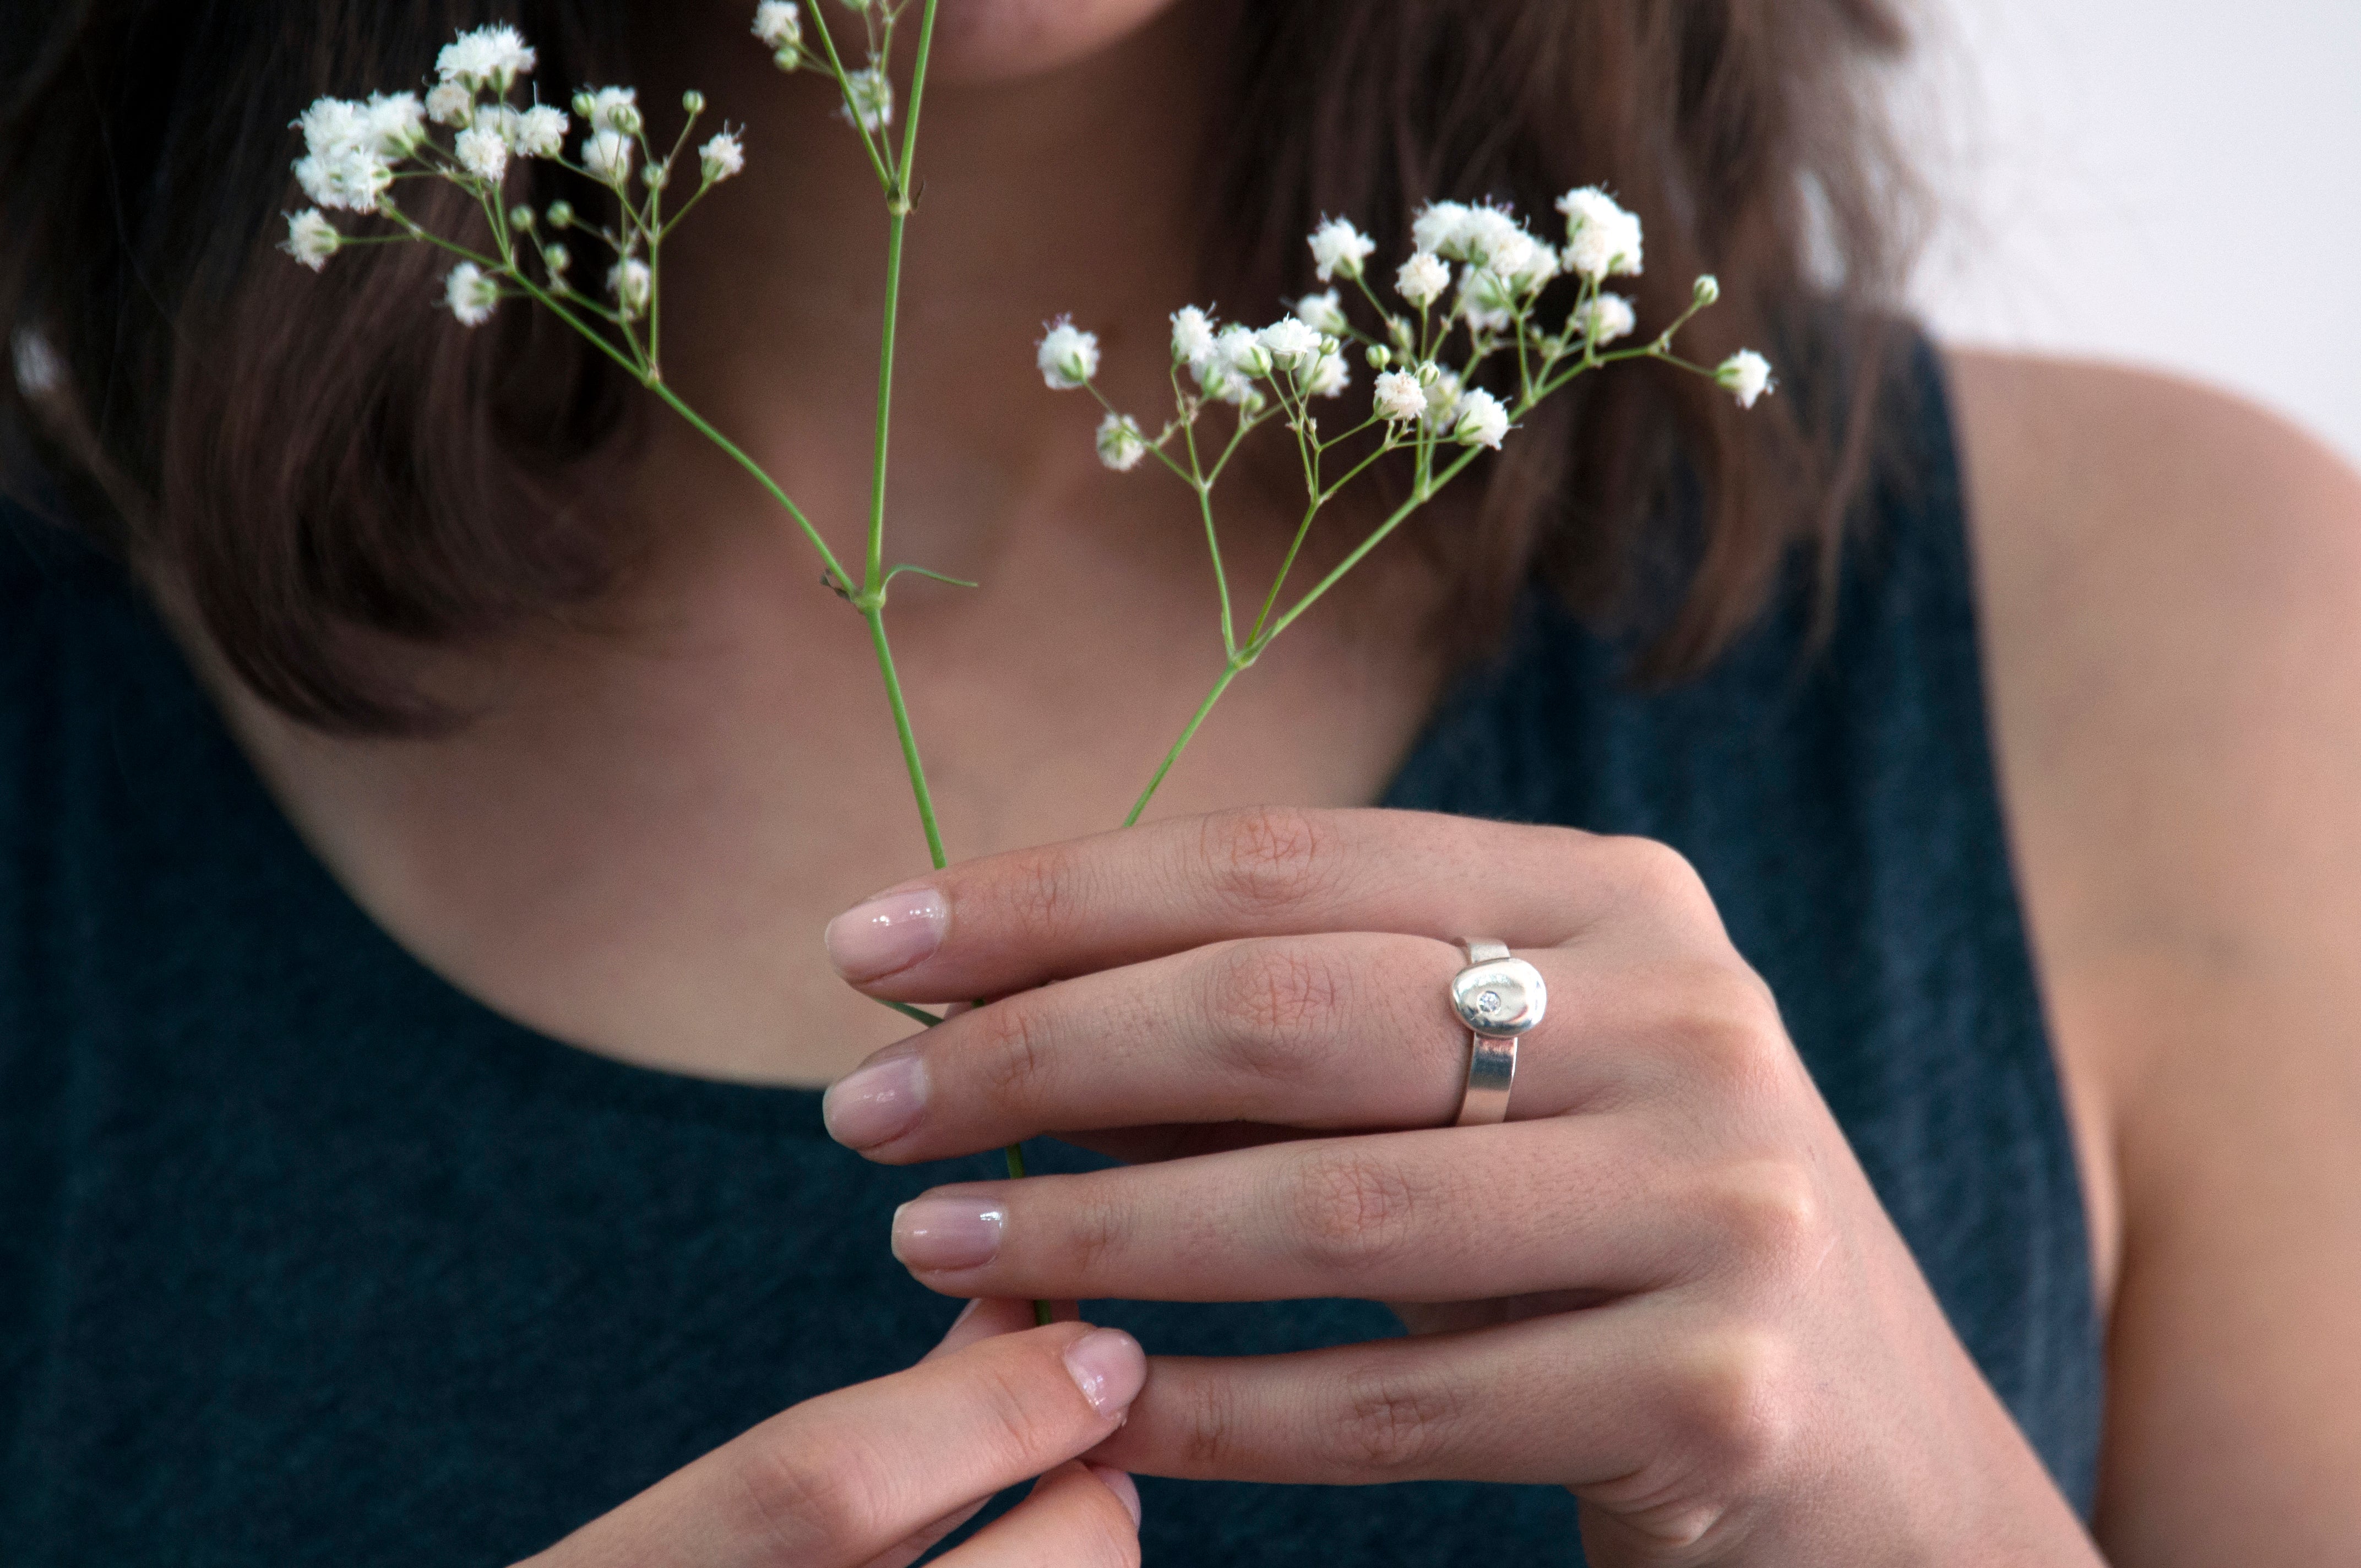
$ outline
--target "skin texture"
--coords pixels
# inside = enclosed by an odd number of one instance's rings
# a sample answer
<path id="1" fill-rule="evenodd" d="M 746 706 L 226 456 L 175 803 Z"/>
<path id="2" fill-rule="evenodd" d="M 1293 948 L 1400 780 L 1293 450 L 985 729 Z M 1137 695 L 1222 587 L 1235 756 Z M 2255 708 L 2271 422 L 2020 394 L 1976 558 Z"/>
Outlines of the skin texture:
<path id="1" fill-rule="evenodd" d="M 1414 739 L 1442 672 L 1395 635 L 1433 592 L 1408 555 L 1390 556 L 1243 681 L 1138 834 L 1061 843 L 1117 817 L 1216 663 L 1204 575 L 1185 493 L 1097 469 L 1083 410 L 1027 376 L 1034 323 L 1063 310 L 1106 328 L 1112 390 L 1147 407 L 1161 370 L 1161 316 L 1184 300 L 1196 66 L 1218 38 L 1218 6 L 947 7 L 947 87 L 928 107 L 927 193 L 911 233 L 894 554 L 989 586 L 896 589 L 896 642 L 953 845 L 1003 854 L 928 881 L 950 918 L 933 956 L 863 983 L 936 1001 L 1066 978 L 900 1047 L 905 1026 L 801 953 L 828 917 L 911 864 L 917 839 L 865 648 L 761 499 L 695 440 L 657 425 L 642 472 L 666 547 L 607 628 L 542 635 L 429 673 L 489 705 L 482 724 L 434 743 L 334 743 L 292 730 L 231 690 L 224 702 L 291 817 L 359 902 L 425 961 L 508 1015 L 593 1050 L 673 1069 L 767 1082 L 828 1082 L 876 1047 L 923 1052 L 933 1091 L 918 1124 L 868 1148 L 895 1161 L 1062 1127 L 1158 1164 L 1007 1193 L 991 1262 L 926 1266 L 928 1212 L 906 1213 L 895 1243 L 948 1294 L 1368 1295 L 1400 1303 L 1422 1338 L 1255 1365 L 1159 1363 L 1102 1459 L 1179 1474 L 1353 1482 L 1444 1473 L 1576 1486 L 1600 1563 L 2092 1562 L 2081 1535 L 1952 1339 L 1696 880 L 1665 850 L 1531 829 L 1504 853 L 1467 823 L 1363 812 Z M 2114 1377 L 2097 1545 L 2122 1565 L 2345 1561 L 2361 1554 L 2361 973 L 2347 935 L 2359 925 L 2361 485 L 2300 435 L 2218 395 L 2121 371 L 1954 356 L 2004 801 L 2093 1213 Z M 862 514 L 876 306 L 874 191 L 807 80 L 782 82 L 730 27 L 686 27 L 652 15 L 643 94 L 663 102 L 693 82 L 749 124 L 750 172 L 668 251 L 668 354 L 683 393 L 783 475 L 841 547 Z M 908 1505 L 843 1528 L 719 1543 L 686 1524 L 712 1474 L 693 1467 L 557 1550 L 551 1561 L 874 1561 L 970 1500 L 924 1490 L 966 1453 L 907 1451 L 892 1396 L 875 1384 L 782 1420 L 884 1432 L 861 1484 Z M 1534 1036 L 1510 1126 L 1446 1132 L 1461 1044 L 1424 1019 L 1455 960 L 1437 937 L 1480 928 L 1508 937 L 1574 1003 Z M 991 1464 L 1038 1475 L 1109 1437 L 1071 1423 L 1073 1385 L 1054 1358 L 957 1361 L 954 1393 L 1038 1397 Z M 1016 1547 L 1028 1560 L 1099 1561 L 1117 1493 L 1061 1472 L 1035 1511 L 1071 1543 Z M 1539 868 L 1465 910 L 1406 894 L 1467 856 Z M 1267 568 L 1282 521 L 1242 494 L 1227 520 L 1246 574 Z M 1479 1174 L 1483 1223 L 1516 1243 L 1484 1261 L 1464 1252 Z M 1555 1038 L 1587 1017 L 1620 1022 L 1615 1051 Z M 1344 1040 L 1393 1053 L 1398 1071 L 1355 1068 Z M 1064 64 L 1020 80 L 1002 67 L 1028 50 Z M 1120 1072 L 1065 1071 L 1083 1042 Z"/>

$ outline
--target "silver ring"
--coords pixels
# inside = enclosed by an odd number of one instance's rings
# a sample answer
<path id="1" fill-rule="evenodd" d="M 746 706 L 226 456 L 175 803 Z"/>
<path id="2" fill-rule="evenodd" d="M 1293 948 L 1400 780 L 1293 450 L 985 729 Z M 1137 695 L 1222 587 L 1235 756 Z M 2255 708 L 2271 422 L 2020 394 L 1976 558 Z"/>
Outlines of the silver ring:
<path id="1" fill-rule="evenodd" d="M 1463 938 L 1459 943 L 1469 963 L 1453 978 L 1451 995 L 1453 1013 L 1470 1036 L 1470 1051 L 1462 1103 L 1454 1123 L 1455 1126 L 1491 1125 L 1506 1120 L 1516 1069 L 1518 1038 L 1541 1023 L 1547 1007 L 1546 981 L 1529 962 L 1512 957 L 1507 945 L 1494 939 Z"/>

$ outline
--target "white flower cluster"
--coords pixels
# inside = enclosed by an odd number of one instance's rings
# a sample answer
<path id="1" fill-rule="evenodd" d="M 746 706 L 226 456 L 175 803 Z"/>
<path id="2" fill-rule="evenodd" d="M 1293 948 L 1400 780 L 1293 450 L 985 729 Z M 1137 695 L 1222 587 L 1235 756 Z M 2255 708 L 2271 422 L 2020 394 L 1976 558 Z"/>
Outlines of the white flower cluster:
<path id="1" fill-rule="evenodd" d="M 1378 245 L 1345 218 L 1325 217 L 1307 238 L 1316 278 L 1332 287 L 1297 301 L 1289 315 L 1263 328 L 1218 322 L 1202 307 L 1188 306 L 1170 318 L 1178 416 L 1162 435 L 1150 437 L 1133 418 L 1110 407 L 1098 433 L 1098 452 L 1108 466 L 1126 472 L 1212 402 L 1237 407 L 1243 429 L 1277 401 L 1305 444 L 1308 473 L 1331 443 L 1321 440 L 1309 401 L 1339 396 L 1350 386 L 1345 345 L 1359 343 L 1377 376 L 1367 421 L 1342 438 L 1370 432 L 1382 447 L 1414 447 L 1424 468 L 1434 443 L 1498 451 L 1519 415 L 1576 375 L 1620 358 L 1654 357 L 1686 366 L 1669 353 L 1673 336 L 1690 317 L 1719 299 L 1719 283 L 1709 275 L 1696 280 L 1690 309 L 1650 344 L 1617 349 L 1639 332 L 1638 303 L 1602 286 L 1608 278 L 1639 276 L 1645 258 L 1642 220 L 1595 185 L 1567 192 L 1555 204 L 1566 221 L 1564 245 L 1544 241 L 1501 204 L 1437 202 L 1422 208 L 1411 225 L 1412 251 L 1393 273 L 1393 291 L 1414 315 L 1390 310 L 1373 290 L 1368 270 Z M 1051 389 L 1097 389 L 1098 339 L 1061 317 L 1038 342 L 1038 366 Z M 1773 386 L 1767 360 L 1745 350 L 1707 373 L 1748 408 Z M 1480 369 L 1514 352 L 1518 401 L 1474 382 Z M 1350 285 L 1378 313 L 1378 331 L 1356 330 L 1338 281 Z M 1543 324 L 1543 300 L 1562 279 L 1570 291 L 1560 330 Z M 1445 363 L 1450 344 L 1465 345 L 1458 364 Z M 1194 384 L 1193 393 L 1179 380 L 1184 368 Z"/>
<path id="2" fill-rule="evenodd" d="M 511 27 L 489 26 L 461 33 L 437 55 L 435 82 L 426 93 L 374 94 L 363 102 L 323 97 L 299 119 L 306 149 L 293 169 L 314 207 L 290 215 L 282 248 L 301 265 L 318 272 L 349 241 L 323 209 L 390 217 L 411 237 L 458 251 L 463 258 L 445 276 L 445 303 L 457 321 L 470 327 L 488 322 L 503 298 L 539 291 L 625 329 L 653 313 L 654 251 L 670 224 L 659 204 L 673 169 L 650 145 L 636 90 L 628 86 L 587 87 L 571 95 L 571 113 L 544 104 L 511 104 L 508 97 L 536 68 L 536 52 Z M 570 250 L 544 233 L 576 226 L 571 206 L 559 201 L 539 214 L 529 205 L 501 208 L 503 185 L 519 159 L 544 159 L 607 185 L 621 204 L 621 223 L 591 231 L 616 254 L 607 277 L 609 303 L 591 306 L 570 290 Z M 412 173 L 440 178 L 476 195 L 492 229 L 496 254 L 481 254 L 427 233 L 390 199 L 395 180 Z M 697 148 L 699 193 L 742 172 L 747 162 L 741 132 L 725 126 Z M 774 3 L 760 7 L 757 30 L 799 38 L 796 7 Z M 522 264 L 537 255 L 544 280 L 537 291 L 526 280 Z M 691 92 L 683 102 L 692 124 L 704 110 L 703 94 Z M 566 146 L 577 119 L 583 131 L 571 159 Z M 431 126 L 449 132 L 446 145 Z"/>

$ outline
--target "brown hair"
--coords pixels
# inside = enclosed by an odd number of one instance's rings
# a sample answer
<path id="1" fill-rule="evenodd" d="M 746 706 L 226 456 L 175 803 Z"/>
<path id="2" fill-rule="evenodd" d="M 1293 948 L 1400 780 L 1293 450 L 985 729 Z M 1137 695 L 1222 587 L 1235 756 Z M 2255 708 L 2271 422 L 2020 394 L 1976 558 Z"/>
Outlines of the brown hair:
<path id="1" fill-rule="evenodd" d="M 477 334 L 427 330 L 421 313 L 440 263 L 425 247 L 390 246 L 306 277 L 269 249 L 291 192 L 290 115 L 313 96 L 410 78 L 456 27 L 505 18 L 535 41 L 546 82 L 620 79 L 626 0 L 280 0 L 222 7 L 167 0 L 72 0 L 0 26 L 0 297 L 19 373 L 0 379 L 1 462 L 37 461 L 80 528 L 178 582 L 234 670 L 269 702 L 320 726 L 390 730 L 433 717 L 367 652 L 375 636 L 434 644 L 494 634 L 605 592 L 637 544 L 627 525 L 581 505 L 580 466 L 616 446 L 629 385 L 567 333 L 523 310 Z M 1773 352 L 1788 391 L 1742 418 L 1714 388 L 1653 365 L 1576 387 L 1490 466 L 1476 548 L 1453 552 L 1465 605 L 1499 607 L 1538 566 L 1595 617 L 1625 611 L 1679 516 L 1677 587 L 1648 626 L 1646 668 L 1666 676 L 1697 670 L 1750 620 L 1799 543 L 1830 569 L 1845 504 L 1864 471 L 1890 333 L 1882 313 L 1906 261 L 1902 181 L 1861 69 L 1903 43 L 1887 0 L 1293 0 L 1239 6 L 1230 138 L 1209 175 L 1238 228 L 1208 253 L 1244 258 L 1229 298 L 1309 283 L 1302 236 L 1323 213 L 1349 214 L 1379 237 L 1400 236 L 1422 200 L 1502 198 L 1538 216 L 1570 185 L 1605 183 L 1648 224 L 1642 319 L 1675 314 L 1698 272 L 1718 272 L 1725 292 L 1686 345 L 1709 358 L 1745 344 Z M 563 175 L 535 165 L 536 203 L 558 196 Z"/>

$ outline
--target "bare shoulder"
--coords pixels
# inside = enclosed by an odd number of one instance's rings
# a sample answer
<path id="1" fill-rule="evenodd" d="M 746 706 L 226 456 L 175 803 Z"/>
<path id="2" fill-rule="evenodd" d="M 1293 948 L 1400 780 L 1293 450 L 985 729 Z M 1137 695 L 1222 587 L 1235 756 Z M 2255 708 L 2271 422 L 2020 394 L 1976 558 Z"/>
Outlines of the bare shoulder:
<path id="1" fill-rule="evenodd" d="M 2044 988 L 2090 1176 L 2103 1276 L 2114 1287 L 2109 1448 L 2100 1527 L 2122 1563 L 2323 1560 L 2361 1552 L 2361 1510 L 2340 1480 L 2361 1467 L 2361 476 L 2292 425 L 2226 394 L 2157 374 L 2019 356 L 1958 352 L 1948 360 L 1965 476 L 2003 791 Z"/>

